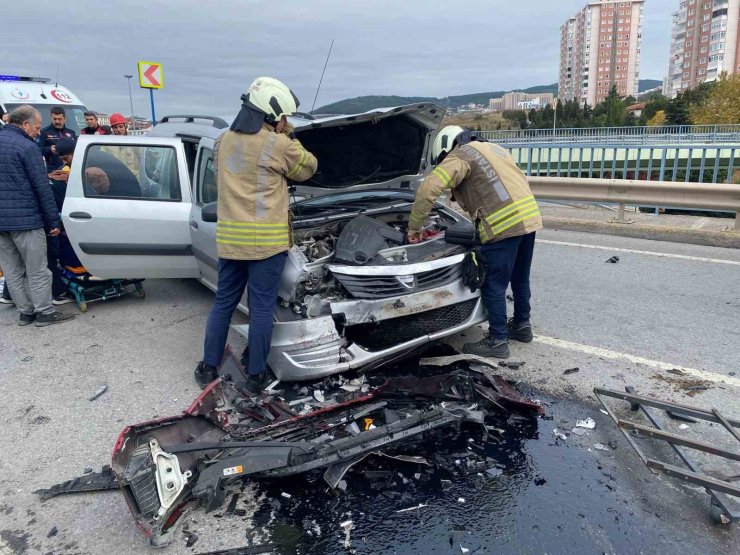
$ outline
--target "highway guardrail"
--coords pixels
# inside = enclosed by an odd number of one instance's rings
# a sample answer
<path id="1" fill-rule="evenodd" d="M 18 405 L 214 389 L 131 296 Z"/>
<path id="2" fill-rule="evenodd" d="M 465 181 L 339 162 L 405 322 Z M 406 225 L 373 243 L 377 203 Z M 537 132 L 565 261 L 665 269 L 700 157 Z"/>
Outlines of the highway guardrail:
<path id="1" fill-rule="evenodd" d="M 619 205 L 619 220 L 624 221 L 624 205 L 656 206 L 691 209 L 712 210 L 735 213 L 735 230 L 740 232 L 740 185 L 730 184 L 715 184 L 607 179 L 547 177 L 530 176 L 529 181 L 531 189 L 536 199 L 596 203 L 611 203 Z"/>

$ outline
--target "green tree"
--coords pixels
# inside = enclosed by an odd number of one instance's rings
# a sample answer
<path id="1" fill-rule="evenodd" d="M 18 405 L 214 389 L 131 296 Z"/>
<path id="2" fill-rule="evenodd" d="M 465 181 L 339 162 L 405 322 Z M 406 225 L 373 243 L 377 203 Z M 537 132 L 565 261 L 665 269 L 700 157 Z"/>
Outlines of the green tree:
<path id="1" fill-rule="evenodd" d="M 740 74 L 729 75 L 723 73 L 705 98 L 700 103 L 691 105 L 689 109 L 691 123 L 696 125 L 709 124 L 735 124 L 740 123 Z"/>
<path id="2" fill-rule="evenodd" d="M 609 93 L 603 102 L 597 105 L 594 109 L 594 116 L 595 120 L 602 121 L 604 126 L 609 127 L 621 126 L 625 123 L 626 111 L 627 106 L 624 99 L 620 98 L 617 92 L 616 86 L 612 86 Z"/>
<path id="3" fill-rule="evenodd" d="M 665 109 L 666 123 L 669 125 L 690 125 L 689 112 L 689 103 L 684 93 L 679 92 L 676 97 L 669 102 Z"/>
<path id="4" fill-rule="evenodd" d="M 650 125 L 648 122 L 654 118 L 658 112 L 663 112 L 663 122 L 665 119 L 665 112 L 668 102 L 668 100 L 662 94 L 656 93 L 646 100 L 646 106 L 642 111 L 639 123 L 641 125 Z M 663 123 L 659 124 L 663 126 Z"/>

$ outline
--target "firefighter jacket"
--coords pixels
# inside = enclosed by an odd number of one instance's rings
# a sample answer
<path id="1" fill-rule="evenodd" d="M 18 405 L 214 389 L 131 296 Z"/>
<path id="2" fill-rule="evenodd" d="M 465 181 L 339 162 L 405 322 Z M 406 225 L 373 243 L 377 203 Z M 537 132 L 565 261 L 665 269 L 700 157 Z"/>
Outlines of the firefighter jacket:
<path id="1" fill-rule="evenodd" d="M 227 131 L 216 141 L 214 152 L 216 179 L 218 190 L 218 212 L 216 239 L 219 258 L 245 260 L 261 260 L 289 249 L 292 243 L 289 221 L 289 202 L 288 179 L 299 182 L 309 179 L 317 170 L 317 160 L 310 152 L 306 151 L 298 140 L 289 138 L 286 134 L 276 132 L 266 123 L 256 134 Z"/>
<path id="2" fill-rule="evenodd" d="M 492 143 L 475 141 L 454 148 L 450 153 L 425 179 L 417 191 L 409 222 L 409 234 L 420 231 L 436 199 L 447 190 L 452 190 L 454 200 L 475 220 L 482 243 L 496 242 L 506 238 L 524 235 L 542 228 L 542 221 L 538 206 L 531 191 L 526 177 L 519 169 L 507 150 Z"/>

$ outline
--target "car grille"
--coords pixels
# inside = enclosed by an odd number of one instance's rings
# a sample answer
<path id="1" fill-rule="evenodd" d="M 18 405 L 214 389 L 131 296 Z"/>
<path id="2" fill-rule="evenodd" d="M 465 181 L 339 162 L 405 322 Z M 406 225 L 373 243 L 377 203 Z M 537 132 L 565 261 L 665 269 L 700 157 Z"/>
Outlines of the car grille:
<path id="1" fill-rule="evenodd" d="M 462 269 L 461 263 L 414 274 L 414 280 L 411 287 L 405 285 L 394 276 L 375 276 L 353 275 L 338 273 L 333 274 L 336 278 L 348 291 L 354 298 L 363 299 L 376 299 L 397 296 L 430 289 L 450 284 L 461 277 Z"/>
<path id="2" fill-rule="evenodd" d="M 462 324 L 469 319 L 477 303 L 477 299 L 470 299 L 463 302 L 431 310 L 425 312 L 386 320 L 376 323 L 361 324 L 345 327 L 345 337 L 365 349 L 372 351 L 379 351 L 417 338 L 425 335 L 442 331 Z"/>

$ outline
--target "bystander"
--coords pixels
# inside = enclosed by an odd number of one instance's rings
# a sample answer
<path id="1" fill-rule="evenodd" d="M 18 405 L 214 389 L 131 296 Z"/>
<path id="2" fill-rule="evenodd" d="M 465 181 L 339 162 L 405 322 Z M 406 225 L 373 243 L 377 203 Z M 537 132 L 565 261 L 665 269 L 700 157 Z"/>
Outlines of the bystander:
<path id="1" fill-rule="evenodd" d="M 57 237 L 60 232 L 60 218 L 49 183 L 45 164 L 34 141 L 41 131 L 41 114 L 31 106 L 22 106 L 9 113 L 9 124 L 0 129 L 0 264 L 6 277 L 6 285 L 20 314 L 19 325 L 24 326 L 35 322 L 36 326 L 45 326 L 70 320 L 73 316 L 56 311 L 52 305 L 51 274 L 47 266 L 45 227 L 50 236 Z"/>

